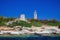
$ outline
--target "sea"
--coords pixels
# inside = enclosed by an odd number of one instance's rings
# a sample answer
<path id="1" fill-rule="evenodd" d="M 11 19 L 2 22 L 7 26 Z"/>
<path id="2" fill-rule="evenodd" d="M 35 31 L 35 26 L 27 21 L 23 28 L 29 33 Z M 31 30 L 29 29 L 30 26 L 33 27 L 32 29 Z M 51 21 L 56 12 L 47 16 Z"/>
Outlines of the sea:
<path id="1" fill-rule="evenodd" d="M 60 40 L 60 36 L 37 36 L 32 35 L 28 36 L 23 36 L 25 37 L 21 36 L 20 37 L 18 36 L 14 37 L 16 36 L 9 37 L 6 37 L 0 36 L 0 40 Z"/>

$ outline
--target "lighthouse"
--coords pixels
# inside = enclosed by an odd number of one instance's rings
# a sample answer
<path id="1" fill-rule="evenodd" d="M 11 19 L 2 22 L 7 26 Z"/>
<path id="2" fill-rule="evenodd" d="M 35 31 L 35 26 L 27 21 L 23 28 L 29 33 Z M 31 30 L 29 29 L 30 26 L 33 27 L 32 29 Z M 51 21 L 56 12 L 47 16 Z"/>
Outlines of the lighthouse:
<path id="1" fill-rule="evenodd" d="M 37 19 L 37 13 L 35 9 L 34 14 L 34 19 Z"/>

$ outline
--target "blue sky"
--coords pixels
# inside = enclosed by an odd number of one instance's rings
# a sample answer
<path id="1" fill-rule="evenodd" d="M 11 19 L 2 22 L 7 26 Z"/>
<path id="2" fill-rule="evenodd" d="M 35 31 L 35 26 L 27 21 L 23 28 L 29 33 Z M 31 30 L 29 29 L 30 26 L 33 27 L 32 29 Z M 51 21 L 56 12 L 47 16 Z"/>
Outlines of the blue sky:
<path id="1" fill-rule="evenodd" d="M 19 19 L 20 15 L 21 14 L 25 14 L 26 16 L 26 18 L 33 18 L 34 10 L 36 10 L 38 15 L 38 19 L 42 19 L 40 20 L 47 19 L 55 19 L 60 20 L 60 0 L 0 0 L 0 16 L 13 17 L 18 17 Z"/>

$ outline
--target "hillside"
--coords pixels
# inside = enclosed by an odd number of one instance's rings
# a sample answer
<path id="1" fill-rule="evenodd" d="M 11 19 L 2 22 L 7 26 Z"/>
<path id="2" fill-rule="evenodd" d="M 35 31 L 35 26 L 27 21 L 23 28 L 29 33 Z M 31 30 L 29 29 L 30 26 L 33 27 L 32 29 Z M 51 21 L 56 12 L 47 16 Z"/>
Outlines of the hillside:
<path id="1" fill-rule="evenodd" d="M 32 25 L 38 27 L 42 27 L 40 26 L 45 25 L 56 26 L 60 26 L 60 21 L 54 20 L 56 19 L 50 20 L 38 20 L 32 19 L 28 19 L 27 18 L 28 22 L 20 20 L 19 21 L 17 20 L 16 22 L 12 22 L 12 24 L 6 25 L 6 23 L 10 21 L 13 21 L 17 18 L 7 18 L 0 16 L 0 26 L 4 26 L 5 25 L 9 27 L 19 26 L 26 27 L 31 27 Z M 30 22 L 30 23 L 29 24 L 29 22 Z"/>

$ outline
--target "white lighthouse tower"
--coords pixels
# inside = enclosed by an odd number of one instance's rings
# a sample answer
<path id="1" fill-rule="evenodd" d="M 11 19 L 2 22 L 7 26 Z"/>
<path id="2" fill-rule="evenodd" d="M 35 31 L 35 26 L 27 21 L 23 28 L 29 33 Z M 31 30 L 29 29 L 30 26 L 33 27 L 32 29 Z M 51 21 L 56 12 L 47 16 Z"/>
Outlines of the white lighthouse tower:
<path id="1" fill-rule="evenodd" d="M 37 13 L 35 9 L 34 14 L 34 19 L 37 19 Z"/>

